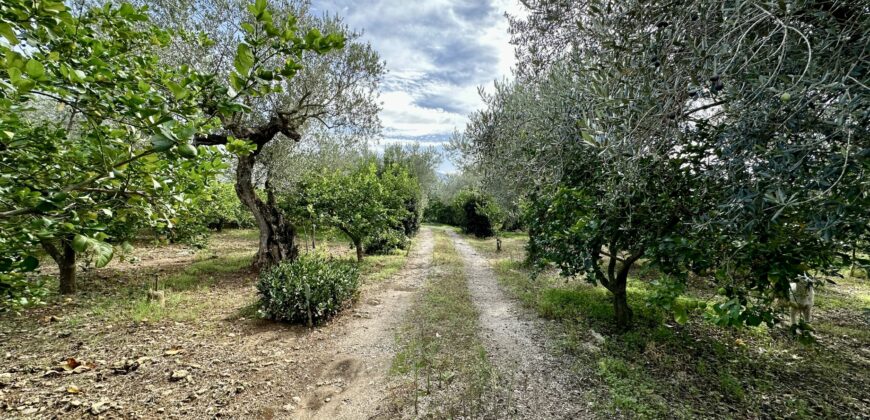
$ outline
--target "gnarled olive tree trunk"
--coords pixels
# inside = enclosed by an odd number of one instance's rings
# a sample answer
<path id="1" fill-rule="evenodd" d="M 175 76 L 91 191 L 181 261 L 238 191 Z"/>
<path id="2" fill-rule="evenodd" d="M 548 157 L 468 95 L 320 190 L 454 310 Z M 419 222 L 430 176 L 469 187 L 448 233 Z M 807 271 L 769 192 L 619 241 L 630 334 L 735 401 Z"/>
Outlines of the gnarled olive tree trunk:
<path id="1" fill-rule="evenodd" d="M 267 197 L 265 201 L 256 194 L 256 185 L 253 178 L 253 173 L 257 158 L 265 145 L 281 134 L 293 141 L 299 141 L 301 136 L 283 114 L 278 114 L 259 127 L 242 127 L 231 124 L 224 128 L 237 139 L 244 139 L 256 145 L 256 149 L 248 155 L 239 156 L 237 164 L 235 190 L 240 200 L 252 213 L 259 229 L 259 248 L 252 265 L 257 270 L 274 265 L 286 260 L 292 261 L 298 257 L 298 247 L 295 243 L 296 227 L 286 219 L 277 204 L 272 187 L 267 179 L 265 187 Z M 226 134 L 209 134 L 196 137 L 194 141 L 195 145 L 226 145 L 230 136 Z"/>
<path id="2" fill-rule="evenodd" d="M 259 248 L 252 265 L 257 269 L 265 268 L 286 260 L 295 260 L 298 256 L 298 247 L 295 243 L 296 228 L 284 216 L 276 202 L 273 190 L 267 179 L 265 186 L 267 198 L 264 202 L 256 193 L 255 185 L 253 181 L 253 170 L 256 160 L 257 152 L 238 158 L 235 189 L 240 200 L 252 213 L 259 229 Z"/>

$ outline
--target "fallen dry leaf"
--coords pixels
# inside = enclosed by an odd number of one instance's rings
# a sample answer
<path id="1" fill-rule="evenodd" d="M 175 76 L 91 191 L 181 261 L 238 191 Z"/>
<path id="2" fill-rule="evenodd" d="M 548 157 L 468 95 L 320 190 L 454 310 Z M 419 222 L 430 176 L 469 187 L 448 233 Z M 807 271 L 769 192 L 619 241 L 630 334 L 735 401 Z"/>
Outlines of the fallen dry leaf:
<path id="1" fill-rule="evenodd" d="M 56 367 L 55 370 L 62 371 L 72 371 L 81 365 L 80 361 L 79 363 L 76 359 L 71 357 L 67 359 Z"/>
<path id="2" fill-rule="evenodd" d="M 184 350 L 181 346 L 174 346 L 169 349 L 168 349 L 164 352 L 164 356 L 173 356 L 181 353 L 185 351 Z"/>

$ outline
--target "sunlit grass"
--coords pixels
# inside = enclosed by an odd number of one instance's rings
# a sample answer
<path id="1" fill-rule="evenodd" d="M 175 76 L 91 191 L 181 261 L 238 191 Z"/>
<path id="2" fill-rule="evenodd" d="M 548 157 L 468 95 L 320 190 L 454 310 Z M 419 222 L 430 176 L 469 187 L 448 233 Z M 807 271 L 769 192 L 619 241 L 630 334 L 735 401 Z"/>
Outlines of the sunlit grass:
<path id="1" fill-rule="evenodd" d="M 597 401 L 590 402 L 601 416 L 618 415 L 633 418 L 690 418 L 720 416 L 722 406 L 731 407 L 735 416 L 765 417 L 774 414 L 789 418 L 836 418 L 861 395 L 852 381 L 856 377 L 849 347 L 836 346 L 837 351 L 817 351 L 822 348 L 802 345 L 782 331 L 765 327 L 735 329 L 718 327 L 707 322 L 698 309 L 684 326 L 674 323 L 671 312 L 646 304 L 656 288 L 649 282 L 657 277 L 654 273 L 638 269 L 638 276 L 629 279 L 628 298 L 635 315 L 634 328 L 623 334 L 615 333 L 611 295 L 604 288 L 590 285 L 579 279 L 564 279 L 552 270 L 538 273 L 535 277 L 524 262 L 524 237 L 517 235 L 504 241 L 504 252 L 497 253 L 491 240 L 468 239 L 491 263 L 502 286 L 539 315 L 560 322 L 556 340 L 562 349 L 575 357 L 578 369 L 594 376 L 600 385 Z M 837 284 L 820 287 L 816 295 L 816 309 L 848 311 L 855 320 L 868 310 L 869 283 L 858 279 L 838 279 Z M 870 344 L 870 333 L 862 326 L 831 322 L 823 317 L 815 322 L 816 330 L 827 340 L 844 339 L 846 343 Z M 698 302 L 714 303 L 720 299 L 708 290 L 690 288 L 675 304 L 691 308 Z M 590 351 L 591 329 L 603 333 L 607 339 L 598 351 Z M 806 387 L 788 386 L 790 378 L 797 376 L 824 386 Z"/>
<path id="2" fill-rule="evenodd" d="M 361 275 L 365 282 L 372 284 L 379 283 L 389 279 L 402 269 L 407 259 L 407 251 L 403 250 L 397 250 L 391 253 L 382 255 L 372 255 L 364 257 L 361 267 Z"/>

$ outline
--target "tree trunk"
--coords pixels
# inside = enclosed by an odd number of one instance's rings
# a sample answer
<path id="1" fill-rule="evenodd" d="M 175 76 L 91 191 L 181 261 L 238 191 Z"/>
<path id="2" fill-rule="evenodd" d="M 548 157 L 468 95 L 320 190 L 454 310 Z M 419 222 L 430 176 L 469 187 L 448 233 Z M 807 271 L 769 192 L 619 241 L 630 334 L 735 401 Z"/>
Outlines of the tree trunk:
<path id="1" fill-rule="evenodd" d="M 633 321 L 633 312 L 627 302 L 627 280 L 630 270 L 634 263 L 642 257 L 644 253 L 644 248 L 620 260 L 619 268 L 617 270 L 618 251 L 613 244 L 608 250 L 610 257 L 607 274 L 607 282 L 605 286 L 613 295 L 614 310 L 616 324 L 619 329 L 623 331 L 630 329 Z"/>
<path id="2" fill-rule="evenodd" d="M 253 180 L 253 171 L 258 151 L 247 156 L 239 157 L 236 175 L 236 182 L 235 189 L 240 200 L 252 213 L 259 229 L 259 247 L 253 263 L 254 269 L 262 269 L 279 263 L 285 260 L 295 260 L 298 256 L 298 248 L 295 243 L 295 227 L 285 219 L 281 211 L 277 206 L 272 189 L 267 178 L 265 186 L 268 200 L 264 201 L 257 196 Z"/>
<path id="3" fill-rule="evenodd" d="M 627 294 L 624 289 L 624 284 L 623 287 L 623 291 L 618 291 L 613 293 L 615 315 L 617 327 L 621 330 L 628 330 L 631 326 L 633 318 L 633 312 L 627 302 Z"/>
<path id="4" fill-rule="evenodd" d="M 59 268 L 59 292 L 62 294 L 74 294 L 76 291 L 76 253 L 71 244 L 71 239 L 67 238 L 60 239 L 61 249 L 59 250 L 53 243 L 43 240 L 42 245 L 44 249 L 52 258 L 57 264 Z"/>
<path id="5" fill-rule="evenodd" d="M 361 240 L 354 240 L 354 244 L 356 249 L 357 259 L 358 262 L 362 262 L 364 254 Z"/>

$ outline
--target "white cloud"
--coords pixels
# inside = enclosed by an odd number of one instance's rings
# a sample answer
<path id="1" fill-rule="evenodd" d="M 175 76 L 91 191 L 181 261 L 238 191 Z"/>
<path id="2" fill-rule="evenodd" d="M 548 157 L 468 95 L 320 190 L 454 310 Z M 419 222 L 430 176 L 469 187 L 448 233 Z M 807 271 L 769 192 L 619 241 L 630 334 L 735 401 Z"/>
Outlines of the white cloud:
<path id="1" fill-rule="evenodd" d="M 425 139 L 432 142 L 445 141 L 456 130 L 463 130 L 469 114 L 482 106 L 477 90 L 479 86 L 491 86 L 493 81 L 510 77 L 514 59 L 505 12 L 515 15 L 521 13 L 522 7 L 517 0 L 470 1 L 466 0 L 431 0 L 415 2 L 404 0 L 313 0 L 315 12 L 339 13 L 352 28 L 365 31 L 364 39 L 370 42 L 386 62 L 388 71 L 382 87 L 384 141 L 397 142 Z"/>

